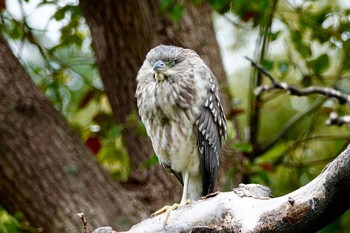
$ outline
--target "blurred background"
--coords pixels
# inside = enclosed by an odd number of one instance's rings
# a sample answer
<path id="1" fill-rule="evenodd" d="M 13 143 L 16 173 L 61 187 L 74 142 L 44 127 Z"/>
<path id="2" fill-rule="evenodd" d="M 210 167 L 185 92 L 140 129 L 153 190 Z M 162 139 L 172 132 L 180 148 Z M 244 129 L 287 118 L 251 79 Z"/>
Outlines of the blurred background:
<path id="1" fill-rule="evenodd" d="M 230 0 L 200 0 L 186 1 L 162 0 L 143 4 L 151 6 L 141 9 L 142 15 L 140 22 L 131 20 L 110 27 L 123 28 L 110 38 L 105 36 L 107 25 L 113 25 L 114 18 L 106 13 L 101 15 L 105 20 L 91 19 L 93 12 L 88 9 L 96 7 L 96 14 L 100 14 L 102 7 L 111 14 L 117 14 L 135 12 L 135 3 L 125 2 L 121 11 L 115 3 L 84 0 L 82 4 L 77 1 L 23 0 L 0 0 L 0 33 L 33 81 L 61 114 L 101 166 L 117 183 L 121 183 L 125 189 L 131 190 L 130 185 L 136 178 L 135 169 L 150 170 L 158 164 L 156 157 L 150 149 L 133 165 L 133 151 L 125 135 L 132 131 L 136 136 L 148 140 L 135 108 L 123 117 L 121 107 L 110 99 L 119 100 L 124 98 L 123 93 L 114 93 L 115 87 L 120 86 L 128 91 L 130 97 L 120 104 L 135 103 L 132 97 L 133 87 L 123 83 L 134 82 L 137 68 L 150 48 L 159 43 L 180 45 L 194 49 L 206 60 L 218 78 L 225 104 L 225 110 L 229 128 L 229 133 L 222 161 L 222 168 L 217 186 L 217 190 L 228 191 L 240 183 L 257 183 L 270 187 L 274 196 L 284 195 L 306 184 L 316 177 L 328 163 L 334 159 L 349 143 L 350 135 L 348 126 L 326 125 L 329 114 L 335 112 L 341 116 L 349 114 L 349 106 L 331 98 L 316 94 L 298 97 L 281 90 L 273 90 L 257 96 L 253 93 L 259 85 L 272 85 L 269 80 L 258 72 L 244 56 L 251 58 L 259 64 L 279 82 L 285 82 L 301 89 L 311 86 L 331 87 L 350 95 L 350 2 L 346 0 L 258 0 L 252 1 Z M 27 217 L 27 212 L 19 207 L 13 208 L 5 199 L 0 199 L 0 232 L 49 232 Z M 350 213 L 349 211 L 319 232 L 350 232 Z M 144 14 L 153 14 L 157 24 L 149 29 L 143 24 L 144 31 L 132 31 L 145 18 Z M 201 42 L 202 23 L 207 30 L 213 30 L 215 42 Z M 123 48 L 137 46 L 142 47 L 139 54 L 125 53 Z M 122 228 L 128 228 L 133 221 L 119 221 L 115 224 Z M 117 64 L 114 72 L 107 72 L 109 64 Z M 116 52 L 100 54 L 104 47 Z M 222 59 L 219 65 L 210 51 Z M 105 37 L 104 43 L 99 41 L 98 32 Z M 177 37 L 176 30 L 182 30 L 185 34 Z M 133 71 L 124 70 L 124 66 L 135 67 Z M 183 36 L 190 32 L 198 36 Z M 145 36 L 149 32 L 157 37 Z M 113 73 L 121 77 L 113 79 Z M 172 201 L 163 199 L 164 204 Z M 6 59 L 3 52 L 0 59 Z M 124 59 L 130 63 L 122 64 Z M 187 17 L 193 21 L 184 21 Z M 135 64 L 130 62 L 135 57 Z"/>

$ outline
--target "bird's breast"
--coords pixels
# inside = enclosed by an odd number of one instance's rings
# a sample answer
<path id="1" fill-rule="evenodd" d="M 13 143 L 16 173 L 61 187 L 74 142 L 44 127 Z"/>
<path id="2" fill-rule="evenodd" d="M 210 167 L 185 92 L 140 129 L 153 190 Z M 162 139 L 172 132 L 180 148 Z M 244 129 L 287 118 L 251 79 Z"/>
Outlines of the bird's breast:
<path id="1" fill-rule="evenodd" d="M 138 100 L 140 114 L 145 125 L 149 136 L 151 138 L 153 147 L 160 161 L 169 165 L 171 169 L 179 172 L 188 171 L 192 174 L 199 174 L 199 156 L 197 142 L 197 136 L 195 124 L 200 112 L 198 107 L 194 104 L 192 99 L 196 96 L 195 91 L 190 91 L 186 85 L 182 86 L 176 83 L 171 83 L 167 81 L 159 82 L 156 81 L 144 87 L 146 95 Z"/>
<path id="2" fill-rule="evenodd" d="M 199 156 L 196 136 L 194 126 L 184 119 L 182 122 L 172 120 L 168 121 L 159 122 L 153 125 L 150 135 L 154 149 L 160 161 L 165 163 L 169 165 L 172 170 L 179 172 L 188 171 L 192 174 L 198 174 L 199 170 Z M 161 127 L 161 122 L 163 124 Z"/>

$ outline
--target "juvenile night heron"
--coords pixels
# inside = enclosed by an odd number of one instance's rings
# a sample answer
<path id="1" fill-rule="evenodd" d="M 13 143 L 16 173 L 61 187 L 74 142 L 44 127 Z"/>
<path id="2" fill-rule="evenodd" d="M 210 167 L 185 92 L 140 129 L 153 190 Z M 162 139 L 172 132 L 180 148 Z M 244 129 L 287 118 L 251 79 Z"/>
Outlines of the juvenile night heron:
<path id="1" fill-rule="evenodd" d="M 210 69 L 195 51 L 179 47 L 160 45 L 149 51 L 144 62 L 137 75 L 137 87 L 136 94 L 139 113 L 151 140 L 155 152 L 162 166 L 173 173 L 183 185 L 183 192 L 180 204 L 175 204 L 171 207 L 166 207 L 156 212 L 157 215 L 169 208 L 166 220 L 171 210 L 188 203 L 187 199 L 196 200 L 201 196 L 207 195 L 213 191 L 218 169 L 222 141 L 226 136 L 226 121 L 220 99 L 217 81 Z"/>

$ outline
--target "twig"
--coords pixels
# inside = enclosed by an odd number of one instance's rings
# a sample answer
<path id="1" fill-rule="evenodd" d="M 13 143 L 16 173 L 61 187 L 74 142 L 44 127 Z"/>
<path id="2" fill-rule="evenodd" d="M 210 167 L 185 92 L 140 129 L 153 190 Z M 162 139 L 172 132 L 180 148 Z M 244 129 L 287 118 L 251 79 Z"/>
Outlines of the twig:
<path id="1" fill-rule="evenodd" d="M 345 145 L 349 142 L 350 136 L 349 134 L 345 135 L 320 135 L 312 136 L 307 138 L 299 139 L 295 141 L 293 141 L 292 145 L 289 146 L 284 150 L 277 155 L 272 163 L 274 168 L 280 165 L 288 167 L 288 164 L 284 162 L 284 159 L 297 150 L 300 146 L 302 144 L 310 143 L 310 141 L 322 142 L 327 141 L 341 141 L 345 143 Z M 300 168 L 312 165 L 310 162 L 306 162 L 308 163 L 307 165 L 304 161 L 299 167 Z M 341 145 L 340 148 L 344 148 L 344 145 Z M 296 167 L 298 166 L 293 166 Z"/>
<path id="2" fill-rule="evenodd" d="M 233 26 L 239 28 L 243 27 L 241 26 L 243 25 L 238 22 L 234 20 L 227 16 L 227 14 L 222 14 L 221 17 L 222 15 L 224 19 Z"/>
<path id="3" fill-rule="evenodd" d="M 252 147 L 252 153 L 247 154 L 250 160 L 252 160 L 261 154 L 260 150 L 259 135 L 260 128 L 261 111 L 260 113 L 262 102 L 260 96 L 256 96 L 254 93 L 250 92 L 249 95 L 249 114 L 248 118 L 249 130 L 249 141 Z M 271 38 L 268 36 L 271 32 L 272 24 L 278 1 L 279 0 L 273 0 L 269 9 L 266 13 L 266 18 L 260 22 L 259 31 L 259 36 L 256 42 L 256 46 L 255 57 L 259 62 L 263 61 L 267 55 L 270 41 Z M 263 76 L 260 72 L 251 72 L 250 85 L 251 90 L 252 90 L 261 85 Z"/>
<path id="4" fill-rule="evenodd" d="M 77 214 L 80 218 L 84 229 L 84 233 L 90 233 L 90 232 L 87 228 L 87 220 L 84 213 L 82 212 Z"/>
<path id="5" fill-rule="evenodd" d="M 327 97 L 332 97 L 338 99 L 338 100 L 340 104 L 350 103 L 350 96 L 332 88 L 326 87 L 322 87 L 310 86 L 306 88 L 300 88 L 292 86 L 284 82 L 276 82 L 275 78 L 262 67 L 255 62 L 251 59 L 247 57 L 245 57 L 247 60 L 251 62 L 252 66 L 256 67 L 257 69 L 267 77 L 268 77 L 272 84 L 273 85 L 267 86 L 269 85 L 258 86 L 254 91 L 254 92 L 257 96 L 261 95 L 264 91 L 269 91 L 275 89 L 285 90 L 291 95 L 301 96 L 305 96 L 313 94 L 319 94 L 323 95 Z"/>
<path id="6" fill-rule="evenodd" d="M 311 114 L 314 110 L 321 106 L 321 105 L 324 101 L 317 101 L 313 104 L 309 107 L 309 108 L 302 112 L 300 112 L 291 117 L 284 125 L 276 136 L 273 136 L 269 138 L 264 142 L 262 143 L 261 150 L 262 154 L 266 152 L 279 142 L 280 139 L 285 135 L 307 116 Z"/>
<path id="7" fill-rule="evenodd" d="M 276 83 L 275 79 L 274 79 L 270 73 L 269 73 L 262 67 L 258 64 L 252 59 L 247 56 L 244 56 L 244 58 L 248 60 L 251 63 L 253 67 L 255 67 L 262 73 L 267 77 L 269 78 L 273 85 L 277 84 Z"/>
<path id="8" fill-rule="evenodd" d="M 331 112 L 328 119 L 326 120 L 326 124 L 329 125 L 335 125 L 342 126 L 344 124 L 350 124 L 350 115 L 346 115 L 341 117 L 339 117 L 337 113 L 333 112 Z"/>

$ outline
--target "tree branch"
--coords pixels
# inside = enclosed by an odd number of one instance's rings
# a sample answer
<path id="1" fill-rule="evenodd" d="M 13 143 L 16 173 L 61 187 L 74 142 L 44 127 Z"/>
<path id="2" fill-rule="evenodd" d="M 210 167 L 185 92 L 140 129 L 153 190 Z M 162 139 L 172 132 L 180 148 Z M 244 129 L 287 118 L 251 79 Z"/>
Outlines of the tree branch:
<path id="1" fill-rule="evenodd" d="M 163 222 L 164 218 L 164 214 L 151 218 L 149 218 L 132 227 L 127 233 L 142 232 L 218 232 L 247 232 L 251 233 L 262 232 L 314 232 L 321 229 L 330 223 L 336 218 L 350 208 L 350 200 L 347 195 L 350 191 L 350 144 L 340 155 L 325 167 L 319 176 L 318 176 L 308 184 L 290 193 L 280 197 L 270 198 L 269 189 L 260 185 L 243 185 L 231 192 L 223 192 L 185 206 L 171 212 L 166 226 Z M 111 232 L 112 228 L 103 228 L 107 231 L 101 231 L 102 227 L 93 231 L 102 233 Z"/>
<path id="2" fill-rule="evenodd" d="M 285 90 L 291 95 L 301 96 L 305 96 L 313 94 L 320 94 L 325 96 L 329 98 L 336 98 L 340 104 L 350 104 L 350 96 L 335 89 L 327 87 L 310 86 L 306 88 L 299 88 L 288 84 L 284 82 L 277 82 L 273 76 L 262 67 L 250 58 L 245 56 L 246 59 L 251 62 L 252 66 L 255 67 L 271 81 L 272 85 L 263 85 L 256 87 L 254 91 L 255 95 L 260 96 L 263 92 L 268 91 L 274 90 L 276 89 Z M 340 117 L 334 112 L 332 112 L 326 122 L 327 125 L 336 125 L 341 126 L 344 124 L 350 124 L 350 115 Z M 274 145 L 275 141 L 274 139 L 268 146 L 266 146 L 265 150 Z"/>
<path id="3" fill-rule="evenodd" d="M 350 115 L 346 115 L 341 117 L 339 117 L 337 113 L 333 112 L 331 112 L 328 119 L 327 118 L 326 124 L 329 125 L 335 125 L 342 126 L 344 124 L 350 124 Z"/>
<path id="4" fill-rule="evenodd" d="M 264 91 L 268 91 L 276 89 L 285 90 L 291 95 L 301 96 L 305 96 L 313 94 L 319 94 L 323 95 L 327 97 L 332 97 L 338 99 L 339 103 L 341 104 L 350 103 L 350 96 L 332 88 L 326 87 L 308 86 L 310 87 L 304 88 L 300 88 L 292 86 L 284 82 L 277 82 L 273 76 L 269 73 L 262 67 L 251 59 L 247 57 L 244 57 L 251 62 L 252 66 L 256 67 L 259 71 L 268 77 L 272 84 L 271 86 L 266 85 L 262 86 L 258 86 L 254 91 L 254 92 L 257 96 L 261 95 Z"/>
<path id="5" fill-rule="evenodd" d="M 260 96 L 255 95 L 251 91 L 249 94 L 249 116 L 248 120 L 249 126 L 249 141 L 252 147 L 252 153 L 247 154 L 249 159 L 252 160 L 261 154 L 260 151 L 260 145 L 258 140 L 259 136 L 260 124 L 260 110 L 262 102 Z M 271 31 L 271 27 L 278 0 L 273 0 L 270 10 L 267 14 L 267 19 L 262 21 L 259 30 L 259 36 L 257 40 L 256 49 L 256 54 L 255 56 L 258 61 L 263 61 L 265 57 L 268 50 L 270 39 L 268 35 Z M 251 74 L 250 83 L 250 89 L 252 90 L 261 85 L 262 81 L 262 76 L 261 72 L 257 72 L 253 71 Z"/>

